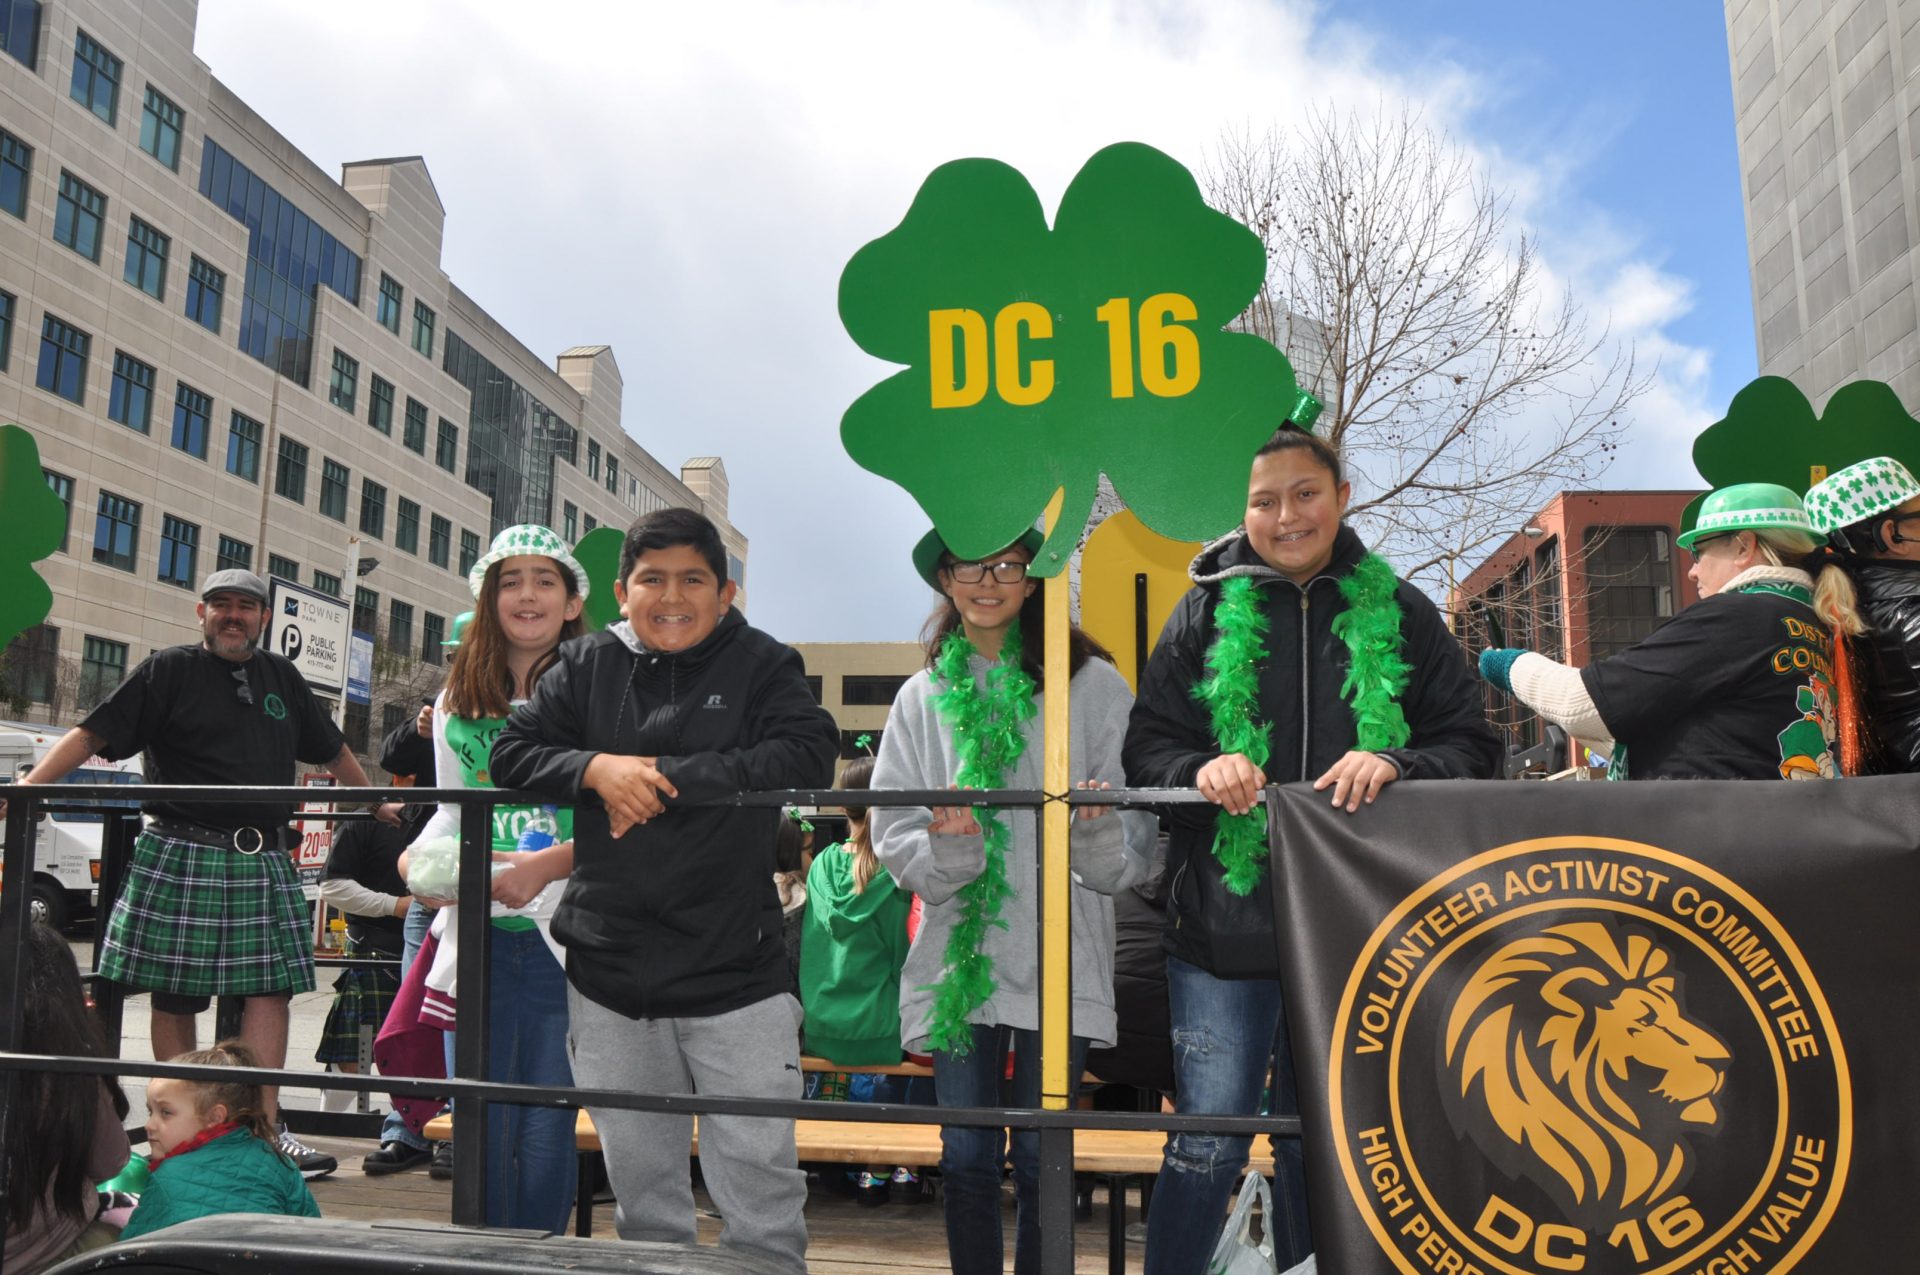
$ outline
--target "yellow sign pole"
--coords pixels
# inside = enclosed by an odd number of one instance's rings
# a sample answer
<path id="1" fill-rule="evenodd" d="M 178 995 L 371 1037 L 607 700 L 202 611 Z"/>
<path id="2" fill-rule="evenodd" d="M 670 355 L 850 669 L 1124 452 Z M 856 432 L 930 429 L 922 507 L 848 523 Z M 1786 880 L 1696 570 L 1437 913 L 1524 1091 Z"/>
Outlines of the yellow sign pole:
<path id="1" fill-rule="evenodd" d="M 1041 874 L 1043 983 L 1041 1001 L 1042 1110 L 1064 1110 L 1068 1108 L 1071 1011 L 1070 807 L 1056 799 L 1043 806 Z M 1045 625 L 1043 712 L 1045 749 L 1043 790 L 1054 799 L 1071 790 L 1069 693 L 1070 667 L 1069 572 L 1062 571 L 1044 580 Z"/>

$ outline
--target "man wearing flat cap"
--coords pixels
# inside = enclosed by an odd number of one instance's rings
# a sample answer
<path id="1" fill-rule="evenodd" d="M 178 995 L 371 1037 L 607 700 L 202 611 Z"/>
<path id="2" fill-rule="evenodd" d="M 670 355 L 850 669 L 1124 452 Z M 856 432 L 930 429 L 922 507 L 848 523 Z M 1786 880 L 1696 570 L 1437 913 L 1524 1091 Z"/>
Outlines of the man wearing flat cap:
<path id="1" fill-rule="evenodd" d="M 309 916 L 290 850 L 295 840 L 292 804 L 188 801 L 145 801 L 146 826 L 136 842 L 123 887 L 110 915 L 99 961 L 100 975 L 152 996 L 152 1045 L 157 1060 L 195 1049 L 195 1017 L 218 994 L 245 998 L 241 1034 L 267 1068 L 285 1064 L 290 995 L 315 988 Z M 291 786 L 298 761 L 321 765 L 347 786 L 367 786 L 368 777 L 292 662 L 257 646 L 267 620 L 268 586 L 250 571 L 225 568 L 206 578 L 197 609 L 203 641 L 156 651 L 132 671 L 117 689 L 53 747 L 23 782 L 58 783 L 94 754 L 116 760 L 147 753 L 146 780 L 151 784 Z M 282 1132 L 282 1146 L 310 1177 L 333 1170 L 335 1162 Z M 268 1090 L 269 1115 L 277 1115 L 275 1090 Z"/>

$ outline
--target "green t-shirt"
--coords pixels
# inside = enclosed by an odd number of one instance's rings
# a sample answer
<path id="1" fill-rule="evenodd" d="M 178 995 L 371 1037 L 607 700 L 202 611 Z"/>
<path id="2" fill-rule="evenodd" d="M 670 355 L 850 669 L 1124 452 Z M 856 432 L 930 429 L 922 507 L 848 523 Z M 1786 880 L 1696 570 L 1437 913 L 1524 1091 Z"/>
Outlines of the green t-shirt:
<path id="1" fill-rule="evenodd" d="M 491 848 L 496 852 L 511 853 L 537 849 L 573 839 L 573 809 L 546 803 L 545 805 L 497 805 L 492 810 Z M 446 741 L 459 763 L 463 786 L 470 788 L 493 787 L 488 768 L 492 745 L 505 724 L 505 718 L 467 718 L 449 714 L 446 725 Z M 524 931 L 538 928 L 530 917 L 496 917 L 494 924 L 503 930 Z"/>

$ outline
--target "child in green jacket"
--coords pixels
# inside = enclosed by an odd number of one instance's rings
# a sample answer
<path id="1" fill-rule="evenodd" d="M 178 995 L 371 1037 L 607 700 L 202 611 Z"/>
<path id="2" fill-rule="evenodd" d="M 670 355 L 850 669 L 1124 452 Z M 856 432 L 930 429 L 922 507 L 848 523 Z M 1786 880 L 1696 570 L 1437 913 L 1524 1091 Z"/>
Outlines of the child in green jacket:
<path id="1" fill-rule="evenodd" d="M 910 899 L 874 857 L 864 807 L 848 807 L 850 834 L 845 843 L 829 847 L 816 857 L 808 873 L 800 962 L 800 993 L 806 1014 L 804 1033 L 807 1051 L 844 1066 L 889 1065 L 901 1062 L 899 982 L 908 947 L 906 920 Z M 868 789 L 874 762 L 870 756 L 848 761 L 838 785 L 845 789 Z"/>
<path id="2" fill-rule="evenodd" d="M 126 1240 L 198 1217 L 237 1213 L 319 1217 L 320 1212 L 298 1168 L 279 1151 L 277 1130 L 266 1119 L 261 1088 L 251 1083 L 196 1082 L 161 1077 L 149 1083 L 146 1130 L 151 1151 L 151 1177 L 120 1238 Z M 243 1042 L 228 1039 L 209 1050 L 184 1053 L 169 1061 L 200 1066 L 257 1067 L 253 1053 Z"/>

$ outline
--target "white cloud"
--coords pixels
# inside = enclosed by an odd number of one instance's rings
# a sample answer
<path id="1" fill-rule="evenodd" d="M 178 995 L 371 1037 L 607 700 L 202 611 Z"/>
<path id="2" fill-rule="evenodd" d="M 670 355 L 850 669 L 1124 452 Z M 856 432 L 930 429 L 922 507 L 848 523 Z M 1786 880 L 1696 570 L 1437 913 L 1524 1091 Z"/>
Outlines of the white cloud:
<path id="1" fill-rule="evenodd" d="M 458 284 L 540 353 L 592 340 L 613 343 L 626 377 L 626 428 L 672 468 L 685 456 L 717 451 L 729 464 L 733 517 L 753 540 L 749 585 L 753 618 L 787 639 L 910 637 L 929 600 L 906 559 L 925 522 L 905 495 L 849 462 L 837 443 L 839 413 L 887 370 L 851 345 L 834 313 L 838 273 L 856 248 L 896 224 L 925 173 L 952 157 L 989 154 L 1025 172 L 1050 209 L 1085 158 L 1114 140 L 1144 140 L 1195 166 L 1224 127 L 1295 120 L 1326 104 L 1365 112 L 1411 100 L 1513 188 L 1522 220 L 1567 223 L 1557 248 L 1604 218 L 1554 206 L 1564 173 L 1502 154 L 1496 138 L 1469 136 L 1459 125 L 1489 88 L 1459 64 L 1388 65 L 1365 31 L 1288 0 L 950 0 L 928 5 L 881 0 L 753 1 L 692 5 L 474 0 L 200 1 L 198 52 L 218 76 L 324 167 L 376 155 L 423 153 L 449 211 L 443 263 Z M 1649 265 L 1620 237 L 1571 252 L 1556 272 L 1614 310 L 1615 332 L 1662 356 L 1661 381 L 1636 412 L 1664 448 L 1700 414 L 1707 354 L 1665 341 L 1660 327 L 1687 305 L 1685 281 Z M 957 438 L 955 463 L 982 463 Z"/>

